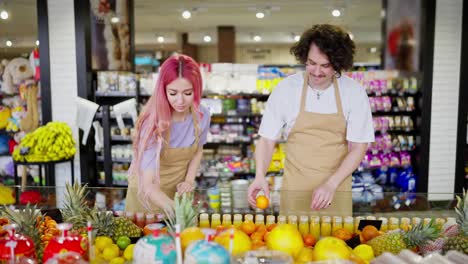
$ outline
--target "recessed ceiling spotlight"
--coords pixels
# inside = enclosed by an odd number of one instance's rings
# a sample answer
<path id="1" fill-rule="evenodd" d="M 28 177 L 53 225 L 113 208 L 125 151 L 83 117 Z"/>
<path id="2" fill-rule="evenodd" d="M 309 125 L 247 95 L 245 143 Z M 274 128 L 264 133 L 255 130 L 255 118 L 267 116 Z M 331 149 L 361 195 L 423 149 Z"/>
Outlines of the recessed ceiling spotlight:
<path id="1" fill-rule="evenodd" d="M 337 9 L 335 9 L 332 11 L 332 15 L 335 17 L 337 17 L 341 16 L 341 11 Z"/>
<path id="2" fill-rule="evenodd" d="M 12 41 L 8 40 L 6 42 L 6 46 L 11 47 L 13 45 Z"/>
<path id="3" fill-rule="evenodd" d="M 157 39 L 157 40 L 159 43 L 163 43 L 165 40 L 166 39 L 162 36 L 158 36 Z"/>
<path id="4" fill-rule="evenodd" d="M 212 39 L 211 36 L 207 35 L 206 34 L 203 38 L 204 42 L 211 42 Z"/>
<path id="5" fill-rule="evenodd" d="M 261 12 L 257 12 L 256 15 L 257 18 L 260 19 L 264 18 L 265 17 L 265 13 Z"/>
<path id="6" fill-rule="evenodd" d="M 8 19 L 9 18 L 9 14 L 6 10 L 2 10 L 0 13 L 0 18 L 4 20 Z"/>
<path id="7" fill-rule="evenodd" d="M 36 40 L 35 44 L 37 45 L 35 46 L 39 46 L 40 43 L 39 40 Z"/>
<path id="8" fill-rule="evenodd" d="M 186 10 L 182 12 L 182 17 L 185 19 L 190 19 L 192 15 L 190 11 Z"/>
<path id="9" fill-rule="evenodd" d="M 261 36 L 257 35 L 256 34 L 253 38 L 254 41 L 257 42 L 261 41 L 262 40 Z"/>
<path id="10" fill-rule="evenodd" d="M 294 41 L 298 42 L 300 39 L 300 35 L 295 35 L 294 37 Z"/>
<path id="11" fill-rule="evenodd" d="M 371 47 L 370 50 L 371 53 L 376 53 L 377 52 L 377 48 L 375 47 Z"/>
<path id="12" fill-rule="evenodd" d="M 120 22 L 120 19 L 119 18 L 114 16 L 114 17 L 111 18 L 111 23 L 115 24 Z"/>

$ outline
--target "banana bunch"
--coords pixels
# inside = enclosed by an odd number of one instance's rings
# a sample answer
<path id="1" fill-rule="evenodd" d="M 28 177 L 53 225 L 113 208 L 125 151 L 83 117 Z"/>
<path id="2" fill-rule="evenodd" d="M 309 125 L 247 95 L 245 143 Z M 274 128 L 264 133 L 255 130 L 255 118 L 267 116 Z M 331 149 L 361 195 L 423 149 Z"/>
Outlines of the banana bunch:
<path id="1" fill-rule="evenodd" d="M 71 129 L 65 122 L 50 122 L 38 128 L 24 137 L 13 152 L 13 158 L 15 161 L 38 162 L 45 162 L 63 160 L 71 158 L 76 153 L 75 142 L 73 138 Z"/>

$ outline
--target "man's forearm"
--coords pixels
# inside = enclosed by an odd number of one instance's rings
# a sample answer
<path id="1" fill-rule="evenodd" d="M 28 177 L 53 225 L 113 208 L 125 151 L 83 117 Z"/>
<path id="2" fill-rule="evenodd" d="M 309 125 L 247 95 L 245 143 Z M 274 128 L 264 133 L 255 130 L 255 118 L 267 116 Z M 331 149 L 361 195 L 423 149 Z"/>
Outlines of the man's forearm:
<path id="1" fill-rule="evenodd" d="M 268 167 L 271 162 L 271 160 L 276 142 L 272 140 L 261 137 L 256 145 L 255 155 L 256 169 L 256 178 L 264 178 L 267 172 Z"/>
<path id="2" fill-rule="evenodd" d="M 327 183 L 336 188 L 349 176 L 355 171 L 364 157 L 367 150 L 368 143 L 351 143 L 351 150 L 345 157 L 345 158 L 335 173 L 328 178 Z"/>

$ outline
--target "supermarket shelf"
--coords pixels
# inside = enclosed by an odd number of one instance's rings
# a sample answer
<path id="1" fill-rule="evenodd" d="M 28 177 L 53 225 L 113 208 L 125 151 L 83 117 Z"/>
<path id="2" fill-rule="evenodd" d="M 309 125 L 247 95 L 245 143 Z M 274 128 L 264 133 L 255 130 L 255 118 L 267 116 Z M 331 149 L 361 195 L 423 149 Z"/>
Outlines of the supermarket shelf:
<path id="1" fill-rule="evenodd" d="M 131 93 L 125 92 L 116 91 L 110 92 L 100 92 L 96 91 L 95 96 L 98 97 L 136 97 L 136 92 Z"/>
<path id="2" fill-rule="evenodd" d="M 264 115 L 260 114 L 255 114 L 249 113 L 247 114 L 236 114 L 232 115 L 228 114 L 215 114 L 211 115 L 211 118 L 237 118 L 254 117 L 261 117 Z"/>
<path id="3" fill-rule="evenodd" d="M 131 163 L 132 159 L 128 158 L 112 158 L 112 162 L 119 163 Z M 104 162 L 104 157 L 102 156 L 98 156 L 97 159 L 98 162 Z"/>
<path id="4" fill-rule="evenodd" d="M 132 142 L 132 140 L 131 136 L 127 136 L 113 135 L 112 137 L 111 135 L 111 140 L 114 141 Z"/>
<path id="5" fill-rule="evenodd" d="M 102 119 L 103 116 L 101 112 L 97 112 L 99 113 L 96 113 L 95 118 L 98 119 Z M 122 117 L 124 119 L 131 119 L 131 116 L 128 114 L 123 114 Z M 115 117 L 116 119 L 115 114 L 111 113 L 110 117 L 111 119 L 115 119 Z"/>
<path id="6" fill-rule="evenodd" d="M 208 142 L 203 146 L 206 147 L 216 147 L 220 145 L 248 145 L 253 144 L 253 141 L 235 141 L 233 142 Z"/>
<path id="7" fill-rule="evenodd" d="M 382 111 L 376 111 L 371 113 L 373 114 L 371 115 L 376 116 L 418 116 L 421 114 L 417 111 L 388 111 L 390 112 Z"/>
<path id="8" fill-rule="evenodd" d="M 270 94 L 251 93 L 247 93 L 229 94 L 223 94 L 209 93 L 205 93 L 207 94 L 203 94 L 203 98 L 219 97 L 224 98 L 234 98 L 232 99 L 245 97 L 249 98 L 266 99 L 268 98 Z"/>
<path id="9" fill-rule="evenodd" d="M 422 95 L 421 91 L 417 91 L 416 93 L 404 92 L 406 93 L 397 93 L 393 94 L 389 93 L 383 94 L 378 94 L 374 92 L 368 93 L 367 92 L 368 97 L 379 97 L 383 96 L 396 97 L 407 97 L 412 96 L 417 97 L 415 96 L 420 96 Z"/>
<path id="10" fill-rule="evenodd" d="M 395 129 L 391 129 L 393 130 L 381 131 L 375 131 L 375 134 L 380 134 L 384 133 L 397 134 L 414 135 L 419 135 L 419 132 L 420 131 L 412 129 L 414 130 Z"/>
<path id="11" fill-rule="evenodd" d="M 114 181 L 113 182 L 112 187 L 117 187 L 128 188 L 128 182 Z M 105 180 L 98 180 L 98 186 L 101 187 L 106 187 L 104 181 Z"/>

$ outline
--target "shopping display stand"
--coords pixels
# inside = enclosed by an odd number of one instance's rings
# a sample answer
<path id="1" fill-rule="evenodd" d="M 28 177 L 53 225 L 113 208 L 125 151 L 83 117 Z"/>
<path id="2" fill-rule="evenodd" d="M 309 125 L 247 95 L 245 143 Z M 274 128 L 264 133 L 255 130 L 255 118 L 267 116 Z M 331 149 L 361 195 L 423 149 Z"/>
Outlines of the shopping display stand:
<path id="1" fill-rule="evenodd" d="M 71 177 L 72 175 L 71 183 L 73 184 L 75 179 L 74 170 L 74 156 L 70 157 L 72 158 L 62 160 L 43 162 L 31 162 L 13 161 L 14 165 L 14 175 L 15 185 L 19 185 L 18 170 L 18 166 L 21 165 L 27 166 L 34 165 L 39 166 L 39 184 L 42 186 L 49 186 L 53 181 L 47 177 L 51 174 L 48 173 L 50 169 L 48 165 L 53 165 L 61 163 L 65 163 L 70 162 L 71 166 Z M 26 185 L 26 171 L 23 171 L 22 175 L 22 181 L 21 186 L 23 189 Z M 42 170 L 43 165 L 45 168 L 45 177 L 43 177 Z"/>

